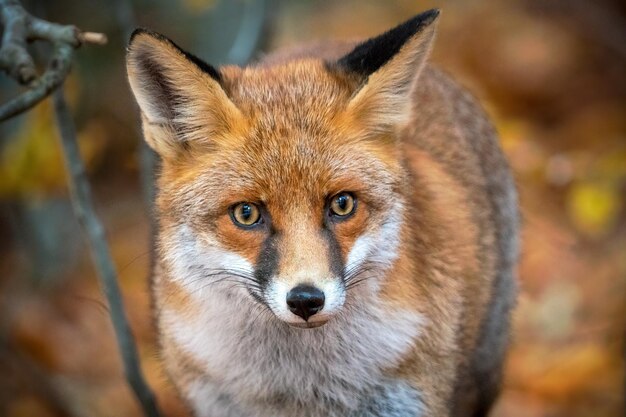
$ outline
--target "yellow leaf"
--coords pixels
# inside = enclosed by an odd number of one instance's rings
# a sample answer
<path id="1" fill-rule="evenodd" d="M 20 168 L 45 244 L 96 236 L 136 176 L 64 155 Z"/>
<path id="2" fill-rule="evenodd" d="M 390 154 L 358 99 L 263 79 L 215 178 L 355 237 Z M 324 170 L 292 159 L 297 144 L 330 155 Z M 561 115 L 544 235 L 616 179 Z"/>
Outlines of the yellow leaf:
<path id="1" fill-rule="evenodd" d="M 45 101 L 28 113 L 26 121 L 13 137 L 9 139 L 0 156 L 0 196 L 11 196 L 27 194 L 34 194 L 39 195 L 55 191 L 64 186 L 65 175 L 61 153 L 56 135 L 56 130 L 49 101 Z"/>
<path id="2" fill-rule="evenodd" d="M 588 182 L 580 182 L 573 185 L 570 190 L 567 197 L 568 214 L 576 227 L 585 234 L 591 237 L 596 237 L 604 234 L 609 231 L 614 224 L 621 208 L 621 199 L 618 187 L 610 183 L 598 181 Z"/>

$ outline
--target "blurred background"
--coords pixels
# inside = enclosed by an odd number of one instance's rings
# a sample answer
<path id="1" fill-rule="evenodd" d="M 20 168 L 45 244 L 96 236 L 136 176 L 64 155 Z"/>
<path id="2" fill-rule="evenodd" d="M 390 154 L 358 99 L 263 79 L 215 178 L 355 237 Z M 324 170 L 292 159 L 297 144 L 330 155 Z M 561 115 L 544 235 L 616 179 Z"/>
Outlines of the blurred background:
<path id="1" fill-rule="evenodd" d="M 477 95 L 496 124 L 519 186 L 523 218 L 523 252 L 520 267 L 521 292 L 514 319 L 514 342 L 508 358 L 504 391 L 492 415 L 496 417 L 624 416 L 624 337 L 626 326 L 626 3 L 618 0 L 500 0 L 480 1 L 360 0 L 240 1 L 210 0 L 109 1 L 23 0 L 25 8 L 41 18 L 108 34 L 110 43 L 103 47 L 81 47 L 65 89 L 72 108 L 98 211 L 104 221 L 145 374 L 167 416 L 185 415 L 158 362 L 149 308 L 148 287 L 150 232 L 149 196 L 142 184 L 139 116 L 125 78 L 124 50 L 130 26 L 145 26 L 165 34 L 187 49 L 216 65 L 246 60 L 246 48 L 258 47 L 262 53 L 312 39 L 365 37 L 379 33 L 429 7 L 443 9 L 432 60 Z M 59 140 L 49 99 L 27 113 L 0 124 L 0 416 L 14 417 L 29 416 L 140 416 L 140 410 L 125 381 L 106 306 L 84 238 L 71 210 Z M 0 104 L 19 92 L 12 80 L 0 75 Z M 35 46 L 35 51 L 44 64 L 48 45 Z M 254 42 L 253 33 L 262 21 L 265 25 L 259 42 Z"/>

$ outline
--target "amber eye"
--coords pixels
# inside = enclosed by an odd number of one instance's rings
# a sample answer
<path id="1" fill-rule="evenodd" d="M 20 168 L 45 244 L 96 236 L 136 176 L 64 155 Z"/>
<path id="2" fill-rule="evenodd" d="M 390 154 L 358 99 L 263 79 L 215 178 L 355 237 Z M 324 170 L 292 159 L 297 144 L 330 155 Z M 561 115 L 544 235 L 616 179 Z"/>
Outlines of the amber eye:
<path id="1" fill-rule="evenodd" d="M 245 228 L 253 226 L 261 221 L 261 217 L 259 208 L 255 204 L 246 202 L 242 202 L 232 206 L 231 211 L 231 217 L 234 223 L 237 225 Z"/>
<path id="2" fill-rule="evenodd" d="M 331 214 L 340 217 L 345 217 L 353 213 L 356 205 L 356 201 L 352 194 L 346 192 L 342 192 L 334 196 L 331 201 L 330 208 Z"/>

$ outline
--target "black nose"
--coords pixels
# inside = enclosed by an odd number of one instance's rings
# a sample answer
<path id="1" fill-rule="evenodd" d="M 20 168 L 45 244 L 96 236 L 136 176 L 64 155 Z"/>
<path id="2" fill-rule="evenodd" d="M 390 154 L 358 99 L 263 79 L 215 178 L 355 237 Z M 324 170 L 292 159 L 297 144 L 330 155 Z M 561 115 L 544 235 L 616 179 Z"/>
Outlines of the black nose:
<path id="1" fill-rule="evenodd" d="M 310 317 L 319 312 L 323 308 L 325 299 L 324 293 L 320 290 L 310 285 L 298 285 L 289 291 L 286 297 L 287 304 L 291 312 L 301 317 L 306 321 Z"/>

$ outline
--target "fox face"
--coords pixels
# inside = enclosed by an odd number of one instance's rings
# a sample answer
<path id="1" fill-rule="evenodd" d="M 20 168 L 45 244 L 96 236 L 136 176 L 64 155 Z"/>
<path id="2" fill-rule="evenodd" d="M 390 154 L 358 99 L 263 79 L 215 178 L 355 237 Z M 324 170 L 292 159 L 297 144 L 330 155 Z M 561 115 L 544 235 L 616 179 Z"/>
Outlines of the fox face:
<path id="1" fill-rule="evenodd" d="M 243 105 L 246 125 L 237 135 L 237 144 L 218 145 L 206 153 L 189 149 L 175 167 L 164 161 L 160 187 L 159 211 L 163 220 L 186 228 L 204 249 L 198 254 L 201 258 L 217 260 L 223 269 L 218 275 L 217 265 L 207 265 L 206 273 L 214 274 L 215 281 L 237 279 L 251 298 L 267 306 L 281 320 L 293 325 L 310 327 L 322 324 L 342 308 L 346 297 L 346 289 L 355 284 L 368 264 L 382 267 L 393 260 L 394 245 L 402 218 L 403 198 L 399 192 L 401 168 L 394 158 L 394 149 L 387 139 L 382 145 L 362 140 L 356 132 L 345 131 L 338 121 L 311 117 L 303 124 L 298 114 L 292 119 L 269 109 L 282 103 L 272 103 L 270 97 L 253 108 Z M 331 90 L 324 96 L 318 93 L 312 101 L 310 92 L 298 90 L 290 105 L 312 115 L 318 106 L 334 112 L 350 98 L 347 94 L 336 95 Z M 163 238 L 169 243 L 177 241 L 173 236 Z M 184 174 L 179 164 L 184 161 Z"/>
<path id="2" fill-rule="evenodd" d="M 184 51 L 162 36 L 143 30 L 134 33 L 128 52 L 129 80 L 142 112 L 144 137 L 163 160 L 158 183 L 157 211 L 159 218 L 158 255 L 175 288 L 202 302 L 210 291 L 227 291 L 236 294 L 237 303 L 257 303 L 271 311 L 273 318 L 295 327 L 315 328 L 360 302 L 359 287 L 367 288 L 370 293 L 381 285 L 380 279 L 398 256 L 398 246 L 407 213 L 413 210 L 406 199 L 409 176 L 398 139 L 411 111 L 410 94 L 429 51 L 437 12 L 422 15 L 336 60 L 302 59 L 278 66 L 226 67 L 217 70 Z"/>

